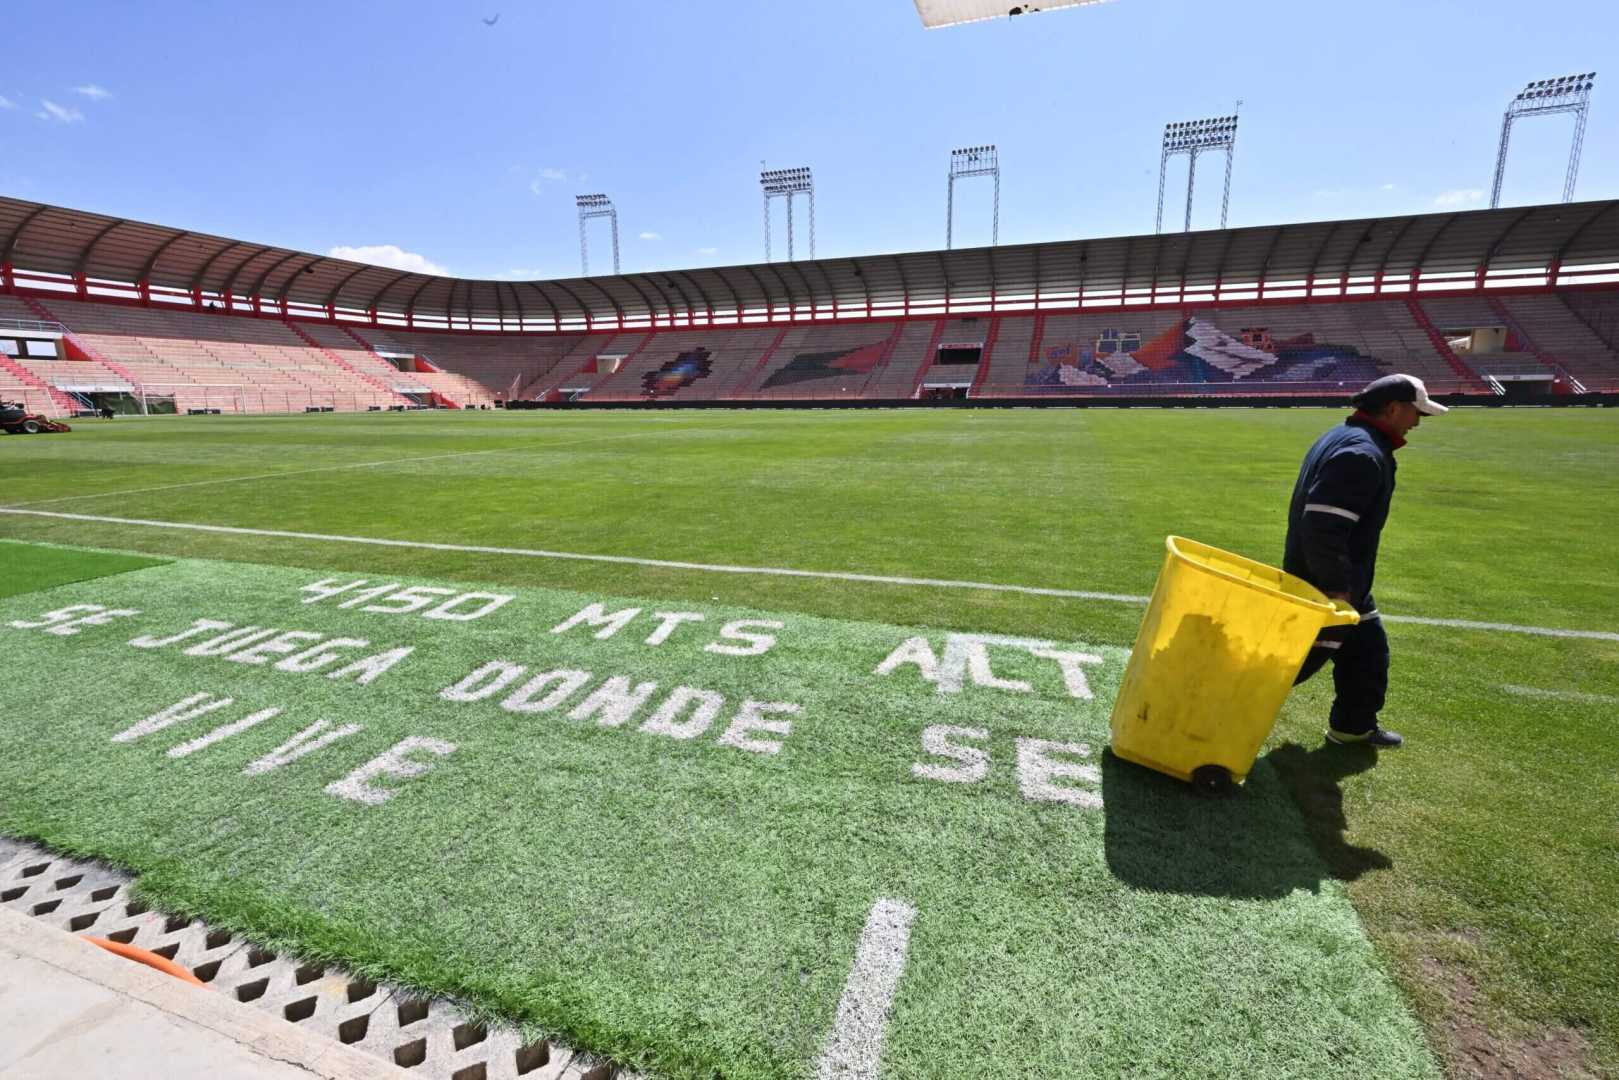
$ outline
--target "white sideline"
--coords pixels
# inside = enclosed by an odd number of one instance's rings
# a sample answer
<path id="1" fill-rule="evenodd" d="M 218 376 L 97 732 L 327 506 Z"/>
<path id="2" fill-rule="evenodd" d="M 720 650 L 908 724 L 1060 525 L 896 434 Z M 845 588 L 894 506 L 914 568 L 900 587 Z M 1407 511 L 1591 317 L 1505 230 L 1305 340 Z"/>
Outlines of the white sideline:
<path id="1" fill-rule="evenodd" d="M 1148 598 L 1140 596 L 1016 585 L 878 575 L 847 572 L 725 565 L 625 556 L 563 552 L 544 550 L 350 536 L 191 523 L 172 522 L 25 509 L 18 507 L 0 507 L 0 513 L 174 530 L 345 543 L 387 547 L 609 563 L 749 575 L 778 576 L 853 581 L 884 584 L 986 590 L 1077 599 L 1089 599 L 1144 604 Z"/>
<path id="2" fill-rule="evenodd" d="M 342 535 L 117 517 L 30 509 L 18 506 L 0 506 L 0 514 L 5 514 L 172 530 L 438 551 L 607 563 L 731 574 L 830 580 L 919 587 L 974 590 L 1144 605 L 1151 598 L 1142 595 L 1009 584 L 871 574 L 845 571 L 829 571 L 703 563 L 640 557 Z M 1472 620 L 1384 615 L 1384 621 L 1441 627 L 1575 639 L 1619 641 L 1619 632 L 1554 628 Z"/>
<path id="3" fill-rule="evenodd" d="M 1411 624 L 1552 637 L 1612 641 L 1619 641 L 1619 632 L 1551 628 L 1505 623 L 1457 619 L 1432 618 L 1416 616 L 1395 616 L 1383 615 L 1384 621 Z"/>
<path id="4" fill-rule="evenodd" d="M 917 913 L 912 905 L 895 899 L 879 898 L 870 910 L 856 949 L 854 960 L 839 1003 L 834 1025 L 816 1067 L 816 1080 L 874 1080 L 878 1076 L 890 1009 L 906 963 L 911 927 Z"/>
<path id="5" fill-rule="evenodd" d="M 1501 687 L 1506 692 L 1517 696 L 1570 701 L 1589 704 L 1619 704 L 1619 695 L 1612 695 L 1575 691 L 1557 690 L 1505 684 Z"/>

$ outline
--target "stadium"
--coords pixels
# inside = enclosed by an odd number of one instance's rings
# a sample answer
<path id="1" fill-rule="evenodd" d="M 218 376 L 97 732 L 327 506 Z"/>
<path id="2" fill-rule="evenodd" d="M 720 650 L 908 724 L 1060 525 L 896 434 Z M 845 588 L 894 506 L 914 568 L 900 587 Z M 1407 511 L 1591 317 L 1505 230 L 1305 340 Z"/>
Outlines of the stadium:
<path id="1" fill-rule="evenodd" d="M 600 190 L 567 197 L 582 274 L 463 275 L 277 243 L 219 213 L 123 216 L 103 198 L 0 196 L 0 401 L 10 403 L 0 444 L 0 633 L 7 677 L 0 761 L 0 1075 L 640 1078 L 1254 1077 L 1619 1077 L 1619 558 L 1619 197 L 1573 197 L 1595 73 L 1535 81 L 1507 95 L 1491 203 L 1227 227 L 1240 110 L 1162 128 L 1156 228 L 1000 243 L 1001 159 L 989 143 L 951 152 L 944 246 L 872 252 L 815 224 L 815 172 L 760 166 L 764 259 L 668 258 L 620 273 L 619 207 Z M 1323 741 L 1335 685 L 1317 676 L 1264 716 L 1249 755 L 1212 794 L 1128 753 L 1115 704 L 1136 691 L 1172 565 L 1200 544 L 1279 567 L 1301 455 L 1369 383 L 1414 375 L 1447 411 L 1411 435 L 1380 554 L 1376 609 L 1394 657 L 1386 713 L 1410 741 L 1397 751 Z M 1043 27 L 1053 34 L 1139 3 L 1029 7 L 917 0 L 903 27 L 928 39 Z M 1577 119 L 1562 199 L 1502 200 L 1512 124 L 1549 112 Z M 1246 714 L 1251 684 L 1184 678 L 1172 688 L 1229 726 Z M 1225 167 L 1219 227 L 1193 228 L 1198 153 Z M 994 182 L 989 244 L 959 245 L 956 213 Z M 1234 670 L 1255 662 L 1224 640 L 1197 646 Z M 1172 208 L 1185 154 L 1185 221 Z"/>
<path id="2" fill-rule="evenodd" d="M 525 282 L 459 280 L 403 271 L 7 198 L 0 205 L 9 363 L 0 393 L 46 414 L 341 411 L 503 405 L 875 405 L 951 401 L 1021 405 L 1179 399 L 1202 405 L 1257 398 L 1310 403 L 1395 370 L 1417 375 L 1440 394 L 1517 400 L 1600 403 L 1619 388 L 1613 341 L 1619 318 L 1619 214 L 1613 201 L 862 257 Z"/>

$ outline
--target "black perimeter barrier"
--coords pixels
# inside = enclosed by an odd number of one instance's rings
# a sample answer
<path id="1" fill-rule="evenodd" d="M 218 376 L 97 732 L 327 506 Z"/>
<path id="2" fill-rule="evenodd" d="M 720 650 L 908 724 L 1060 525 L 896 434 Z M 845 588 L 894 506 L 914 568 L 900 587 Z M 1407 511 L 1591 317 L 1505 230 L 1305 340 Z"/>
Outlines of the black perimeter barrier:
<path id="1" fill-rule="evenodd" d="M 981 408 L 1352 408 L 1347 396 L 1308 396 L 1292 397 L 1220 395 L 1203 398 L 1191 397 L 1113 396 L 998 399 L 994 398 L 930 400 L 908 399 L 788 399 L 676 401 L 672 400 L 547 402 L 519 400 L 505 403 L 508 410 L 549 410 L 742 409 Z M 1448 406 L 1514 408 L 1619 407 L 1619 391 L 1511 401 L 1492 395 L 1463 394 L 1435 395 L 1433 399 Z"/>

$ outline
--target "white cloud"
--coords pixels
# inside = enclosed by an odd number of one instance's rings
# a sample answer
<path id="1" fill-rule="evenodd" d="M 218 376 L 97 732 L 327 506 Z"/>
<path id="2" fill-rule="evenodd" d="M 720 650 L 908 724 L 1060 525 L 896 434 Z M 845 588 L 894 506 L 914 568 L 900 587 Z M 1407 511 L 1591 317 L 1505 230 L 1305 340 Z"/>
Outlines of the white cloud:
<path id="1" fill-rule="evenodd" d="M 491 280 L 521 281 L 539 280 L 547 278 L 547 273 L 543 268 L 533 267 L 518 267 L 491 275 Z"/>
<path id="2" fill-rule="evenodd" d="M 560 184 L 572 181 L 576 183 L 582 182 L 586 178 L 584 174 L 572 174 L 568 170 L 552 167 L 540 168 L 528 186 L 534 195 L 541 195 L 547 184 Z"/>
<path id="3" fill-rule="evenodd" d="M 1394 183 L 1385 183 L 1381 185 L 1380 190 L 1387 191 L 1394 191 L 1398 186 Z"/>
<path id="4" fill-rule="evenodd" d="M 448 269 L 417 253 L 406 251 L 393 244 L 356 246 L 338 245 L 331 248 L 328 253 L 332 257 L 361 262 L 405 271 L 448 276 Z"/>
<path id="5" fill-rule="evenodd" d="M 1437 207 L 1450 207 L 1467 205 L 1481 201 L 1484 193 L 1481 189 L 1456 189 L 1441 193 L 1433 199 L 1433 205 Z"/>
<path id="6" fill-rule="evenodd" d="M 93 83 L 73 87 L 73 91 L 93 101 L 105 100 L 113 96 L 109 90 Z"/>
<path id="7" fill-rule="evenodd" d="M 661 234 L 653 231 L 643 231 L 638 234 L 639 239 L 645 241 L 655 241 L 661 239 Z"/>
<path id="8" fill-rule="evenodd" d="M 0 96 L 0 110 L 14 110 L 19 107 L 16 103 L 3 96 Z"/>
<path id="9" fill-rule="evenodd" d="M 716 255 L 720 250 L 716 247 L 700 247 L 696 249 L 696 253 L 703 255 Z"/>
<path id="10" fill-rule="evenodd" d="M 39 119 L 64 123 L 71 123 L 82 122 L 84 117 L 81 111 L 75 107 L 60 105 L 47 99 L 41 99 L 42 110 L 35 114 Z"/>

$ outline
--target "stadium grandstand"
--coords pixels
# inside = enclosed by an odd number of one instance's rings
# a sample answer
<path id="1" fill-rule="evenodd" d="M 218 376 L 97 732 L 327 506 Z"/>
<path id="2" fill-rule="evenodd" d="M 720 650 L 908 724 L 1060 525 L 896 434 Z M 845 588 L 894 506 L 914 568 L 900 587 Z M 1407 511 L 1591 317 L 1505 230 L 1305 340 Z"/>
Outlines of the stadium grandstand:
<path id="1" fill-rule="evenodd" d="M 1130 400 L 1308 399 L 1331 396 L 1395 369 L 1421 375 L 1437 393 L 1489 400 L 1570 399 L 1619 391 L 1619 200 L 533 281 L 471 280 L 409 272 L 6 197 L 0 200 L 0 396 L 53 416 L 103 408 L 129 412 L 270 412 L 539 404 L 799 404 L 963 401 L 1040 404 Z"/>

